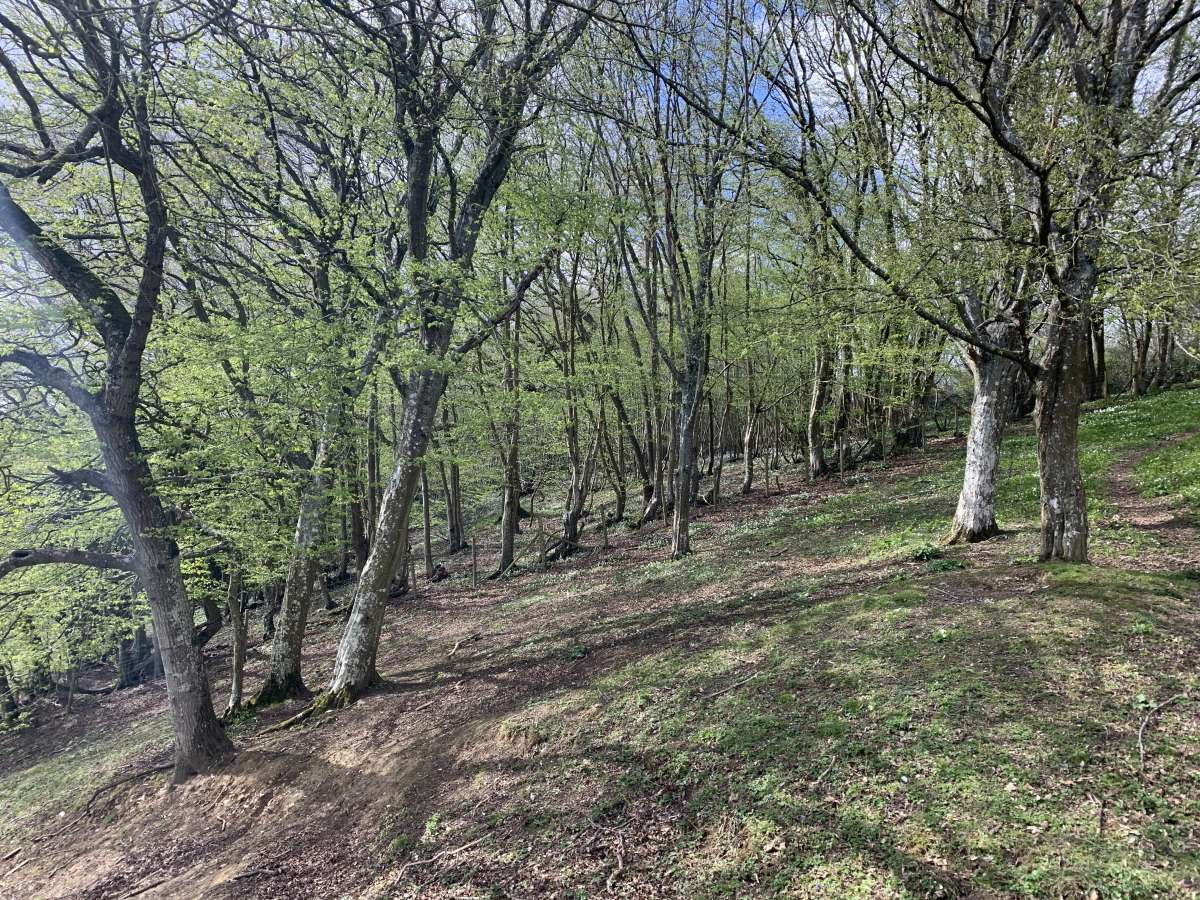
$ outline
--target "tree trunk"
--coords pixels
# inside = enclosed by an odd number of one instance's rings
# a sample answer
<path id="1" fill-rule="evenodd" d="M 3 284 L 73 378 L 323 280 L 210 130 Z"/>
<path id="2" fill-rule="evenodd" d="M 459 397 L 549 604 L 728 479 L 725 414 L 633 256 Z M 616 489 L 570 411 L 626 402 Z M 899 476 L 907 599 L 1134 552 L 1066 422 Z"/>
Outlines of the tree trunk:
<path id="1" fill-rule="evenodd" d="M 503 467 L 502 506 L 500 536 L 500 555 L 497 573 L 504 574 L 513 564 L 515 553 L 515 537 L 519 530 L 521 489 L 519 443 L 519 402 L 516 398 L 516 373 L 510 363 L 511 382 L 510 389 L 514 396 L 502 452 Z"/>
<path id="2" fill-rule="evenodd" d="M 690 541 L 689 520 L 696 464 L 695 441 L 696 423 L 703 376 L 703 338 L 697 338 L 690 341 L 687 350 L 681 387 L 677 431 L 677 455 L 675 498 L 672 528 L 672 559 L 678 559 L 690 553 Z"/>
<path id="3" fill-rule="evenodd" d="M 7 670 L 0 665 L 0 723 L 8 724 L 16 718 L 17 706 L 14 694 L 7 676 Z"/>
<path id="4" fill-rule="evenodd" d="M 1041 491 L 1041 560 L 1058 559 L 1075 562 L 1086 562 L 1088 554 L 1088 526 L 1086 501 L 1079 461 L 1077 432 L 1084 387 L 1083 383 L 1086 333 L 1075 309 L 1060 310 L 1057 304 L 1049 319 L 1041 374 L 1036 385 L 1037 397 L 1034 417 L 1038 443 L 1039 478 Z"/>
<path id="5" fill-rule="evenodd" d="M 367 433 L 366 454 L 366 483 L 365 492 L 366 512 L 365 521 L 369 541 L 373 542 L 376 538 L 374 529 L 377 525 L 380 500 L 379 495 L 381 484 L 379 459 L 378 390 L 373 384 L 370 397 L 366 429 Z"/>
<path id="6" fill-rule="evenodd" d="M 972 371 L 974 382 L 970 427 L 967 440 L 966 461 L 963 482 L 951 531 L 947 538 L 948 543 L 982 541 L 998 533 L 995 501 L 1002 442 L 1014 395 L 1014 383 L 1019 371 L 1017 363 L 993 353 L 973 349 L 968 356 L 968 364 Z"/>
<path id="7" fill-rule="evenodd" d="M 448 466 L 439 460 L 439 469 L 446 498 L 447 520 L 448 555 L 453 555 L 467 548 L 466 532 L 462 512 L 462 502 L 460 469 L 457 463 L 452 460 Z M 442 428 L 444 433 L 449 433 L 452 423 L 451 411 L 444 409 L 442 413 Z"/>
<path id="8" fill-rule="evenodd" d="M 348 489 L 350 496 L 348 504 L 348 515 L 350 527 L 350 540 L 354 557 L 354 566 L 356 575 L 361 574 L 369 551 L 369 543 L 363 513 L 363 496 L 359 462 L 356 447 L 356 441 L 351 440 L 349 453 L 345 468 Z"/>
<path id="9" fill-rule="evenodd" d="M 1093 309 L 1088 322 L 1088 330 L 1090 339 L 1089 350 L 1089 370 L 1090 380 L 1088 388 L 1088 399 L 1093 400 L 1108 398 L 1108 392 L 1106 360 L 1105 323 L 1104 309 Z"/>
<path id="10" fill-rule="evenodd" d="M 747 417 L 744 427 L 742 437 L 743 475 L 741 486 L 741 495 L 747 495 L 751 492 L 754 478 L 755 432 L 755 425 L 757 414 L 757 409 L 752 407 L 747 410 Z"/>
<path id="11" fill-rule="evenodd" d="M 571 438 L 576 450 L 572 454 L 571 482 L 563 514 L 563 532 L 561 540 L 551 555 L 557 559 L 564 559 L 579 548 L 580 525 L 593 478 L 599 445 L 599 428 L 596 428 L 587 453 L 581 456 L 578 452 L 578 437 Z"/>
<path id="12" fill-rule="evenodd" d="M 1164 387 L 1170 382 L 1170 367 L 1174 340 L 1168 322 L 1160 321 L 1157 326 L 1157 356 L 1155 372 L 1150 382 L 1151 389 Z"/>
<path id="13" fill-rule="evenodd" d="M 229 581 L 227 601 L 233 640 L 232 647 L 230 691 L 227 705 L 222 718 L 228 723 L 241 708 L 243 689 L 243 679 L 247 640 L 246 633 L 245 611 L 242 601 L 242 578 L 240 570 L 235 568 L 231 573 Z"/>
<path id="14" fill-rule="evenodd" d="M 829 351 L 823 346 L 818 346 L 814 363 L 814 378 L 807 427 L 808 456 L 809 460 L 809 477 L 813 480 L 823 477 L 828 470 L 824 452 L 823 432 L 821 420 L 828 394 L 828 369 L 830 364 Z"/>
<path id="15" fill-rule="evenodd" d="M 327 503 L 328 489 L 326 469 L 336 423 L 327 422 L 321 436 L 301 502 L 281 606 L 275 620 L 271 654 L 271 666 L 265 682 L 254 700 L 256 706 L 266 705 L 293 698 L 306 696 L 308 692 L 302 680 L 302 649 L 317 568 L 316 552 L 319 544 L 323 514 Z"/>
<path id="16" fill-rule="evenodd" d="M 426 579 L 432 579 L 434 574 L 434 566 L 432 548 L 431 521 L 431 502 L 429 492 L 429 482 L 426 467 L 422 464 L 420 479 L 421 483 L 423 539 L 423 551 L 425 574 Z"/>
<path id="17" fill-rule="evenodd" d="M 132 421 L 114 421 L 99 414 L 94 420 L 112 494 L 130 528 L 134 551 L 136 576 L 147 593 L 166 682 L 175 740 L 175 780 L 180 782 L 192 774 L 208 772 L 233 750 L 214 712 L 201 649 L 194 642 L 194 613 L 181 574 L 179 548 L 168 534 L 170 520 L 156 495 L 151 491 L 152 477 Z"/>
<path id="18" fill-rule="evenodd" d="M 396 464 L 382 497 L 376 533 L 367 562 L 356 587 L 350 616 L 340 643 L 333 673 L 323 703 L 327 705 L 345 705 L 361 695 L 376 677 L 375 662 L 388 593 L 402 541 L 407 541 L 409 517 L 419 475 L 420 462 L 428 445 L 438 403 L 446 386 L 447 376 L 441 372 L 426 370 L 409 375 L 396 447 Z"/>

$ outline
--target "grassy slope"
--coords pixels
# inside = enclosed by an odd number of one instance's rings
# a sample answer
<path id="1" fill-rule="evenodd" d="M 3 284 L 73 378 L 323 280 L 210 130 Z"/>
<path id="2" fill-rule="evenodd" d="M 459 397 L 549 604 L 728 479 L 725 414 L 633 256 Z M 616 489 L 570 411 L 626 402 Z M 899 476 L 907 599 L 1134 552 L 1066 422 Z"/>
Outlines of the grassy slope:
<path id="1" fill-rule="evenodd" d="M 969 548 L 942 554 L 934 545 L 948 525 L 960 473 L 958 456 L 894 483 L 866 472 L 852 489 L 810 507 L 795 494 L 767 514 L 721 535 L 700 529 L 713 553 L 680 563 L 656 562 L 622 573 L 614 589 L 683 596 L 736 582 L 777 549 L 800 544 L 812 555 L 870 567 L 917 558 L 883 584 L 845 597 L 816 574 L 673 613 L 692 621 L 697 640 L 655 653 L 528 709 L 508 723 L 508 732 L 535 736 L 534 763 L 517 765 L 500 753 L 492 785 L 432 813 L 448 847 L 482 834 L 477 803 L 490 808 L 487 823 L 511 835 L 474 864 L 446 866 L 441 882 L 449 894 L 459 880 L 482 889 L 493 866 L 545 864 L 598 829 L 624 835 L 603 865 L 549 878 L 543 887 L 583 883 L 581 897 L 617 887 L 622 845 L 653 842 L 643 861 L 684 896 L 993 896 L 1194 896 L 1200 888 L 1200 722 L 1195 705 L 1172 705 L 1148 725 L 1146 774 L 1139 777 L 1138 727 L 1154 704 L 1188 687 L 1195 693 L 1200 616 L 1190 575 L 1158 575 L 1104 565 L 1113 554 L 1151 552 L 1156 539 L 1125 527 L 1107 498 L 1106 475 L 1120 458 L 1200 424 L 1200 393 L 1192 391 L 1101 407 L 1087 416 L 1081 431 L 1099 567 L 1035 565 L 1030 534 L 1012 536 L 983 555 Z M 1033 438 L 1023 434 L 1007 441 L 1000 504 L 1005 527 L 1029 531 L 1038 516 Z M 555 590 L 549 577 L 524 602 L 580 603 L 569 582 Z M 1176 493 L 1195 472 L 1187 469 L 1177 482 L 1153 481 L 1159 493 Z M 431 841 L 425 832 L 397 836 L 401 848 Z M 757 604 L 767 607 L 762 616 L 736 614 Z M 413 890 L 432 891 L 427 873 Z"/>
<path id="2" fill-rule="evenodd" d="M 346 744 L 376 742 L 411 720 L 440 750 L 423 768 L 399 731 L 371 772 L 418 771 L 421 783 L 371 789 L 361 803 L 370 839 L 344 872 L 321 873 L 370 897 L 680 896 L 917 897 L 937 896 L 1200 897 L 1200 701 L 1177 701 L 1147 721 L 1143 773 L 1138 752 L 1138 727 L 1157 704 L 1184 691 L 1200 696 L 1200 583 L 1195 572 L 1171 572 L 1150 564 L 1171 532 L 1138 530 L 1125 523 L 1107 488 L 1114 465 L 1200 424 L 1200 391 L 1181 391 L 1090 412 L 1081 435 L 1093 513 L 1095 566 L 1042 566 L 1033 561 L 1037 500 L 1032 437 L 1020 433 L 1006 442 L 1000 518 L 1013 533 L 979 547 L 938 550 L 954 504 L 962 451 L 936 449 L 906 471 L 866 470 L 840 486 L 804 486 L 756 506 L 730 505 L 695 524 L 697 553 L 682 562 L 664 561 L 665 533 L 647 534 L 639 550 L 519 579 L 483 606 L 433 598 L 437 620 L 459 624 L 403 664 L 433 674 L 414 700 L 384 692 L 325 725 L 271 738 L 279 770 L 262 781 L 314 791 L 329 772 L 370 785 Z M 146 717 L 144 728 L 81 736 L 73 750 L 0 766 L 0 838 L 83 802 L 134 747 L 161 740 L 161 720 Z M 209 859 L 252 860 L 276 823 L 332 848 L 341 840 L 321 833 L 346 821 L 298 805 L 295 820 L 248 817 L 244 837 L 197 811 L 192 843 Z M 1195 503 L 1196 468 L 1176 463 L 1200 451 L 1193 440 L 1142 457 L 1132 472 L 1140 490 Z M 261 790 L 251 753 L 240 764 L 253 778 L 193 786 L 174 802 L 209 811 L 226 795 Z M 244 876 L 224 896 L 284 896 L 278 884 Z M 94 834 L 75 836 L 62 852 L 76 855 Z M 339 769 L 304 768 L 303 760 L 338 760 Z M 256 741 L 254 722 L 242 722 L 238 740 Z M 459 633 L 485 636 L 458 654 Z M 514 698 L 505 679 L 529 671 Z M 396 625 L 421 639 L 420 618 Z M 286 896 L 320 895 L 300 884 Z M 245 793 L 243 810 L 266 805 Z"/>

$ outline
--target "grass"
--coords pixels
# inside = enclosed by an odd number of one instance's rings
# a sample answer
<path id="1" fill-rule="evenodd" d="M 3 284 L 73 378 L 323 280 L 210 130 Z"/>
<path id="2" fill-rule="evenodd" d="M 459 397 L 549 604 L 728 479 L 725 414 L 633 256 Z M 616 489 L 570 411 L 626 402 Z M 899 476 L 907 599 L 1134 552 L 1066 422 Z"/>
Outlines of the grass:
<path id="1" fill-rule="evenodd" d="M 668 863 L 693 896 L 953 896 L 970 889 L 1008 896 L 1180 896 L 1200 882 L 1194 828 L 1200 817 L 1200 777 L 1188 761 L 1200 746 L 1195 718 L 1165 713 L 1154 732 L 1147 778 L 1139 779 L 1135 732 L 1150 706 L 1197 681 L 1184 664 L 1179 620 L 1198 621 L 1174 579 L 1072 566 L 1028 567 L 989 574 L 1035 585 L 1031 595 L 982 597 L 965 604 L 933 592 L 934 578 L 921 577 L 810 606 L 798 597 L 794 609 L 759 627 L 730 626 L 716 644 L 701 651 L 667 650 L 606 675 L 587 687 L 521 714 L 552 735 L 560 762 L 527 774 L 531 781 L 584 778 L 595 795 L 588 815 L 615 828 L 646 804 L 681 801 L 681 821 L 673 830 Z M 541 841 L 570 841 L 578 823 L 559 817 L 537 829 Z M 577 761 L 607 758 L 597 772 L 581 773 Z"/>
<path id="2" fill-rule="evenodd" d="M 964 548 L 939 548 L 957 491 L 961 460 L 945 453 L 918 475 L 890 480 L 876 474 L 824 499 L 793 498 L 722 534 L 704 535 L 724 545 L 703 559 L 651 563 L 621 575 L 620 589 L 681 598 L 677 608 L 597 628 L 674 624 L 702 631 L 528 707 L 509 720 L 546 736 L 537 764 L 501 764 L 503 791 L 514 799 L 488 813 L 492 828 L 514 830 L 525 862 L 606 833 L 628 833 L 627 843 L 654 847 L 648 865 L 683 895 L 699 897 L 1175 897 L 1200 896 L 1200 718 L 1185 703 L 1162 711 L 1148 724 L 1146 769 L 1142 772 L 1136 738 L 1143 719 L 1164 699 L 1180 692 L 1200 693 L 1194 657 L 1200 634 L 1195 582 L 1185 577 L 1093 566 L 1041 565 L 1019 557 L 978 561 Z M 1200 392 L 1180 390 L 1138 402 L 1098 405 L 1082 421 L 1083 467 L 1097 522 L 1107 515 L 1106 477 L 1128 453 L 1188 430 L 1200 417 Z M 864 590 L 836 595 L 831 577 L 807 576 L 765 589 L 747 587 L 772 549 L 791 547 L 811 559 L 829 558 L 870 571 L 891 564 L 893 575 Z M 1018 433 L 1006 442 L 999 512 L 1007 527 L 1034 528 L 1038 514 L 1033 437 Z M 1147 457 L 1137 471 L 1145 489 L 1192 497 L 1200 482 L 1200 440 Z M 1153 538 L 1108 529 L 1095 540 L 1099 551 Z M 597 894 L 617 870 L 602 867 L 590 875 Z M 698 591 L 718 587 L 725 599 L 687 600 Z M 449 807 L 443 819 L 470 829 L 462 811 Z"/>
<path id="3" fill-rule="evenodd" d="M 1200 514 L 1200 434 L 1174 446 L 1148 455 L 1135 467 L 1139 485 L 1146 497 L 1173 496 L 1178 498 L 1180 506 L 1193 516 Z"/>
<path id="4" fill-rule="evenodd" d="M 119 728 L 97 729 L 26 766 L 16 766 L 0 776 L 0 807 L 5 813 L 0 819 L 0 843 L 21 838 L 25 832 L 27 817 L 46 817 L 48 809 L 63 818 L 71 816 L 82 809 L 95 787 L 108 781 L 130 760 L 170 744 L 171 734 L 169 724 L 163 717 L 155 716 Z"/>
<path id="5" fill-rule="evenodd" d="M 529 702 L 490 710 L 448 741 L 424 800 L 397 796 L 394 812 L 378 817 L 377 861 L 396 896 L 490 896 L 883 897 L 1200 897 L 1200 673 L 1200 582 L 1194 574 L 1148 572 L 1117 566 L 1131 545 L 1152 552 L 1162 538 L 1131 529 L 1095 528 L 1096 566 L 1037 565 L 1028 554 L 1038 515 L 1033 437 L 1019 429 L 1005 444 L 998 512 L 1003 525 L 1021 533 L 983 547 L 941 547 L 961 478 L 961 451 L 937 448 L 907 474 L 874 469 L 841 486 L 781 497 L 731 526 L 707 515 L 695 530 L 697 552 L 685 560 L 552 569 L 522 577 L 493 609 L 472 610 L 472 629 L 501 625 L 505 643 L 478 663 L 462 661 L 464 690 L 514 671 L 527 684 Z M 0 776 L 1 838 L 16 838 L 26 818 L 58 807 L 69 814 L 129 759 L 169 740 L 165 722 L 155 719 L 94 737 Z M 1106 487 L 1113 468 L 1133 453 L 1190 430 L 1200 418 L 1200 391 L 1172 391 L 1134 403 L 1114 402 L 1091 409 L 1081 425 L 1084 471 L 1097 525 L 1112 518 Z M 1194 439 L 1145 456 L 1134 472 L 1141 489 L 1195 503 L 1200 444 Z M 413 861 L 406 885 L 389 879 Z M 426 735 L 417 746 L 422 754 L 441 740 Z M 1157 710 L 1180 693 L 1193 698 Z"/>

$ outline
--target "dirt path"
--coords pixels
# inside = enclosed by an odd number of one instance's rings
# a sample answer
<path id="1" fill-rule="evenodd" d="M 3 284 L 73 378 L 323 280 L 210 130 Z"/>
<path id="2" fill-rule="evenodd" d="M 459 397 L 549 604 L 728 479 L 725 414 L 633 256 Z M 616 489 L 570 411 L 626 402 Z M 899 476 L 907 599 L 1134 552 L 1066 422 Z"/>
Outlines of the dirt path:
<path id="1" fill-rule="evenodd" d="M 1120 558 L 1135 568 L 1160 571 L 1200 570 L 1200 528 L 1195 521 L 1177 508 L 1173 497 L 1145 497 L 1138 485 L 1135 470 L 1144 459 L 1152 454 L 1190 439 L 1198 432 L 1194 431 L 1175 436 L 1158 445 L 1132 453 L 1113 468 L 1108 479 L 1108 499 L 1118 510 L 1114 525 L 1130 527 L 1155 539 L 1152 548 L 1139 547 Z"/>

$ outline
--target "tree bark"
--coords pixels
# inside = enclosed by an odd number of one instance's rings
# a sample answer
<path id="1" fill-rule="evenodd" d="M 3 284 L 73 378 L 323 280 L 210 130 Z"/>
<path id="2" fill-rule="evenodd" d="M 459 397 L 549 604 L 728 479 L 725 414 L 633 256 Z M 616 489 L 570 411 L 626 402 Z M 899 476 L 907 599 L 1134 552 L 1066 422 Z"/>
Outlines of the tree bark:
<path id="1" fill-rule="evenodd" d="M 324 703 L 334 705 L 345 705 L 364 693 L 376 677 L 375 660 L 390 585 L 395 574 L 396 562 L 409 531 L 409 517 L 419 476 L 421 459 L 428 445 L 438 404 L 448 379 L 443 372 L 423 370 L 409 376 L 398 433 L 397 463 L 383 493 L 375 536 L 367 562 L 356 586 L 351 612 L 340 645 Z"/>
<path id="2" fill-rule="evenodd" d="M 814 363 L 814 378 L 807 424 L 807 432 L 809 471 L 809 477 L 813 480 L 823 477 L 828 471 L 824 450 L 823 432 L 821 420 L 828 395 L 828 370 L 830 366 L 830 353 L 824 345 L 817 347 Z"/>
<path id="3" fill-rule="evenodd" d="M 999 532 L 996 517 L 996 490 L 1002 442 L 1012 405 L 1015 383 L 1019 368 L 1015 362 L 993 353 L 972 349 L 966 358 L 973 375 L 974 385 L 963 482 L 951 531 L 947 538 L 948 543 L 984 541 Z"/>
<path id="4" fill-rule="evenodd" d="M 672 559 L 678 559 L 690 553 L 690 537 L 689 520 L 696 464 L 695 437 L 703 375 L 703 335 L 696 335 L 688 342 L 680 388 L 680 404 L 678 416 L 677 457 L 675 495 L 672 528 Z"/>
<path id="5" fill-rule="evenodd" d="M 183 582 L 178 545 L 169 535 L 171 521 L 157 496 L 151 491 L 152 477 L 136 434 L 132 415 L 115 421 L 101 412 L 93 420 L 100 443 L 111 493 L 130 527 L 135 554 L 135 571 L 148 597 L 159 651 L 161 655 L 175 735 L 175 781 L 181 781 L 193 774 L 208 772 L 232 751 L 232 744 L 226 736 L 213 709 L 201 648 L 194 643 L 194 613 Z"/>
<path id="6" fill-rule="evenodd" d="M 227 601 L 233 640 L 232 645 L 230 692 L 226 708 L 222 717 L 227 723 L 239 711 L 242 701 L 244 667 L 247 641 L 245 613 L 242 597 L 242 578 L 240 570 L 236 568 L 230 573 Z"/>
<path id="7" fill-rule="evenodd" d="M 1076 562 L 1086 561 L 1088 554 L 1088 530 L 1087 509 L 1078 451 L 1078 424 L 1084 391 L 1083 381 L 1086 333 L 1077 310 L 1069 307 L 1064 311 L 1060 301 L 1050 315 L 1041 375 L 1036 384 L 1037 397 L 1034 418 L 1038 444 L 1039 479 L 1041 491 L 1041 543 L 1040 558 L 1044 561 L 1054 559 Z"/>
<path id="8" fill-rule="evenodd" d="M 422 523 L 423 559 L 426 579 L 432 579 L 434 574 L 434 567 L 432 547 L 431 522 L 431 501 L 429 491 L 429 481 L 426 466 L 422 464 L 420 478 L 422 506 Z"/>

